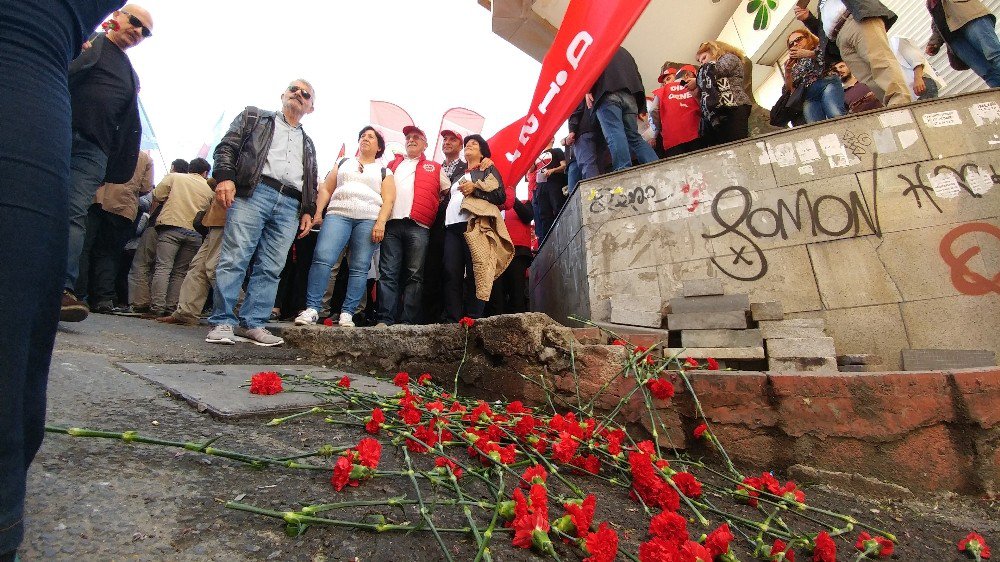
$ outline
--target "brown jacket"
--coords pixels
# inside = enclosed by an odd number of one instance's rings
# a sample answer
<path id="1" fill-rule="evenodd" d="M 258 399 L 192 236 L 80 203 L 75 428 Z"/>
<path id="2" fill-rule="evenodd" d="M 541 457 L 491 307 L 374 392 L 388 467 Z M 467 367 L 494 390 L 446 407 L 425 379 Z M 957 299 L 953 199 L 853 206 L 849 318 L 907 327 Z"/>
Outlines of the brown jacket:
<path id="1" fill-rule="evenodd" d="M 147 153 L 140 151 L 136 167 L 132 177 L 129 181 L 123 184 L 116 184 L 106 183 L 101 185 L 96 192 L 93 203 L 100 204 L 104 211 L 124 217 L 130 221 L 134 221 L 138 212 L 138 197 L 153 190 L 153 163 L 151 158 Z"/>
<path id="2" fill-rule="evenodd" d="M 476 287 L 476 297 L 480 300 L 489 301 L 494 281 L 501 275 L 513 259 L 515 248 L 498 207 L 484 199 L 472 197 L 465 197 L 461 207 L 473 215 L 468 224 L 464 236 L 470 250 Z M 490 175 L 483 180 L 475 182 L 478 188 L 488 192 L 498 189 L 497 181 Z"/>

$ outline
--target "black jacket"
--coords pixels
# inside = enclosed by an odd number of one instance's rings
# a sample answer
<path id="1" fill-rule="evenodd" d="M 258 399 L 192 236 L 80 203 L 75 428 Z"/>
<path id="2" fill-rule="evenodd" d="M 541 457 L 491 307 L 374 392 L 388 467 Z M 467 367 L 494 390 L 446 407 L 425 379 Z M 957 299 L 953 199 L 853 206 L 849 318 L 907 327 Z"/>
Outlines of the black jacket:
<path id="1" fill-rule="evenodd" d="M 605 94 L 624 90 L 633 94 L 637 101 L 637 105 L 640 113 L 645 111 L 645 91 L 637 65 L 632 55 L 623 47 L 619 47 L 606 68 L 593 84 L 590 91 L 593 96 L 595 107 L 600 104 L 601 99 Z"/>
<path id="2" fill-rule="evenodd" d="M 113 141 L 113 147 L 109 153 L 104 182 L 122 184 L 128 182 L 134 174 L 137 164 L 142 132 L 138 104 L 138 92 L 139 80 L 133 69 L 132 76 L 136 88 L 132 95 L 129 105 L 118 124 L 117 134 Z M 103 50 L 110 43 L 105 34 L 97 34 L 91 41 L 91 47 L 85 50 L 71 62 L 68 68 L 69 87 L 71 91 L 86 80 L 100 58 Z"/>
<path id="3" fill-rule="evenodd" d="M 232 180 L 236 185 L 236 196 L 249 198 L 260 181 L 274 132 L 276 113 L 248 106 L 235 119 L 215 149 L 213 177 L 219 182 Z M 312 141 L 303 129 L 303 186 L 299 210 L 301 214 L 314 214 L 316 210 L 318 171 L 315 149 Z"/>

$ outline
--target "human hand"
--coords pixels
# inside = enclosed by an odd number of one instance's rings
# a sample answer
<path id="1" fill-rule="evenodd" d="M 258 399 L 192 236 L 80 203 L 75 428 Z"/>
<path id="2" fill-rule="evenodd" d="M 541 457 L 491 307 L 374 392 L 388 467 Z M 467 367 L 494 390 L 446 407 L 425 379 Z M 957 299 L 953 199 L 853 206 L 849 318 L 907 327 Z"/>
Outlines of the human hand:
<path id="1" fill-rule="evenodd" d="M 803 22 L 807 20 L 810 14 L 808 9 L 795 5 L 794 8 L 794 15 L 796 19 Z"/>
<path id="2" fill-rule="evenodd" d="M 567 136 L 565 140 L 565 145 L 568 146 L 572 145 L 575 141 L 575 133 L 571 132 L 567 135 Z"/>
<path id="3" fill-rule="evenodd" d="M 384 239 L 385 227 L 385 222 L 381 220 L 377 220 L 373 226 L 372 235 L 372 239 L 373 243 L 380 243 Z"/>
<path id="4" fill-rule="evenodd" d="M 300 227 L 299 232 L 297 238 L 302 238 L 306 236 L 309 232 L 312 227 L 313 223 L 313 216 L 305 212 L 300 219 Z"/>
<path id="5" fill-rule="evenodd" d="M 494 163 L 490 157 L 484 157 L 481 161 L 479 167 L 480 170 L 484 171 L 491 167 Z"/>
<path id="6" fill-rule="evenodd" d="M 917 96 L 923 95 L 926 90 L 926 85 L 923 76 L 915 76 L 913 84 L 913 88 L 914 92 Z"/>
<path id="7" fill-rule="evenodd" d="M 789 50 L 791 60 L 792 59 L 816 58 L 816 52 L 810 49 L 797 47 L 793 47 L 793 48 Z"/>
<path id="8" fill-rule="evenodd" d="M 930 56 L 934 56 L 938 53 L 940 48 L 939 47 L 935 47 L 929 44 L 925 47 L 925 53 Z"/>
<path id="9" fill-rule="evenodd" d="M 232 206 L 235 197 L 236 187 L 234 182 L 230 180 L 225 180 L 217 184 L 215 192 L 215 196 L 217 201 L 223 208 L 228 209 Z"/>
<path id="10" fill-rule="evenodd" d="M 459 191 L 466 197 L 472 194 L 475 188 L 475 184 L 467 180 L 464 179 L 459 182 Z"/>
<path id="11" fill-rule="evenodd" d="M 594 101 L 595 101 L 593 96 L 591 93 L 587 93 L 585 96 L 586 105 L 588 109 L 593 109 L 594 105 Z"/>

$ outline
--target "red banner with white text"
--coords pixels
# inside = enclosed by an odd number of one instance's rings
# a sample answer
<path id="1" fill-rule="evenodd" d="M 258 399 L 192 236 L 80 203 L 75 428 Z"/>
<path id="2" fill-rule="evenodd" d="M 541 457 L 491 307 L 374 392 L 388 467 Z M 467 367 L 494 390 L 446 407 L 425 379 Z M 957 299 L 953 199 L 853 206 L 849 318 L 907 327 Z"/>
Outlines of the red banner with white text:
<path id="1" fill-rule="evenodd" d="M 538 83 L 527 115 L 504 128 L 488 141 L 497 167 L 506 185 L 515 185 L 525 173 L 529 166 L 577 106 L 596 79 L 603 71 L 626 36 L 651 0 L 571 0 L 554 41 L 543 61 Z"/>

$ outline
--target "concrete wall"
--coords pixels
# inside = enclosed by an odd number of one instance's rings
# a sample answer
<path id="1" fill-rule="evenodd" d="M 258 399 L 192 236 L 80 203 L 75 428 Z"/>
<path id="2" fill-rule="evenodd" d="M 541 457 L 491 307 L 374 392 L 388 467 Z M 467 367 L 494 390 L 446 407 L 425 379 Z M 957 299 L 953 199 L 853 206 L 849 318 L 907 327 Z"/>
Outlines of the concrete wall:
<path id="1" fill-rule="evenodd" d="M 897 369 L 902 348 L 1000 349 L 1000 119 L 1000 93 L 996 89 L 833 120 L 635 168 L 583 182 L 571 198 L 531 268 L 532 307 L 566 323 L 571 315 L 609 320 L 608 298 L 613 295 L 657 296 L 664 304 L 679 293 L 681 280 L 719 277 L 729 293 L 748 293 L 753 301 L 780 300 L 789 316 L 823 317 L 840 353 L 876 353 L 885 360 L 885 368 Z"/>

